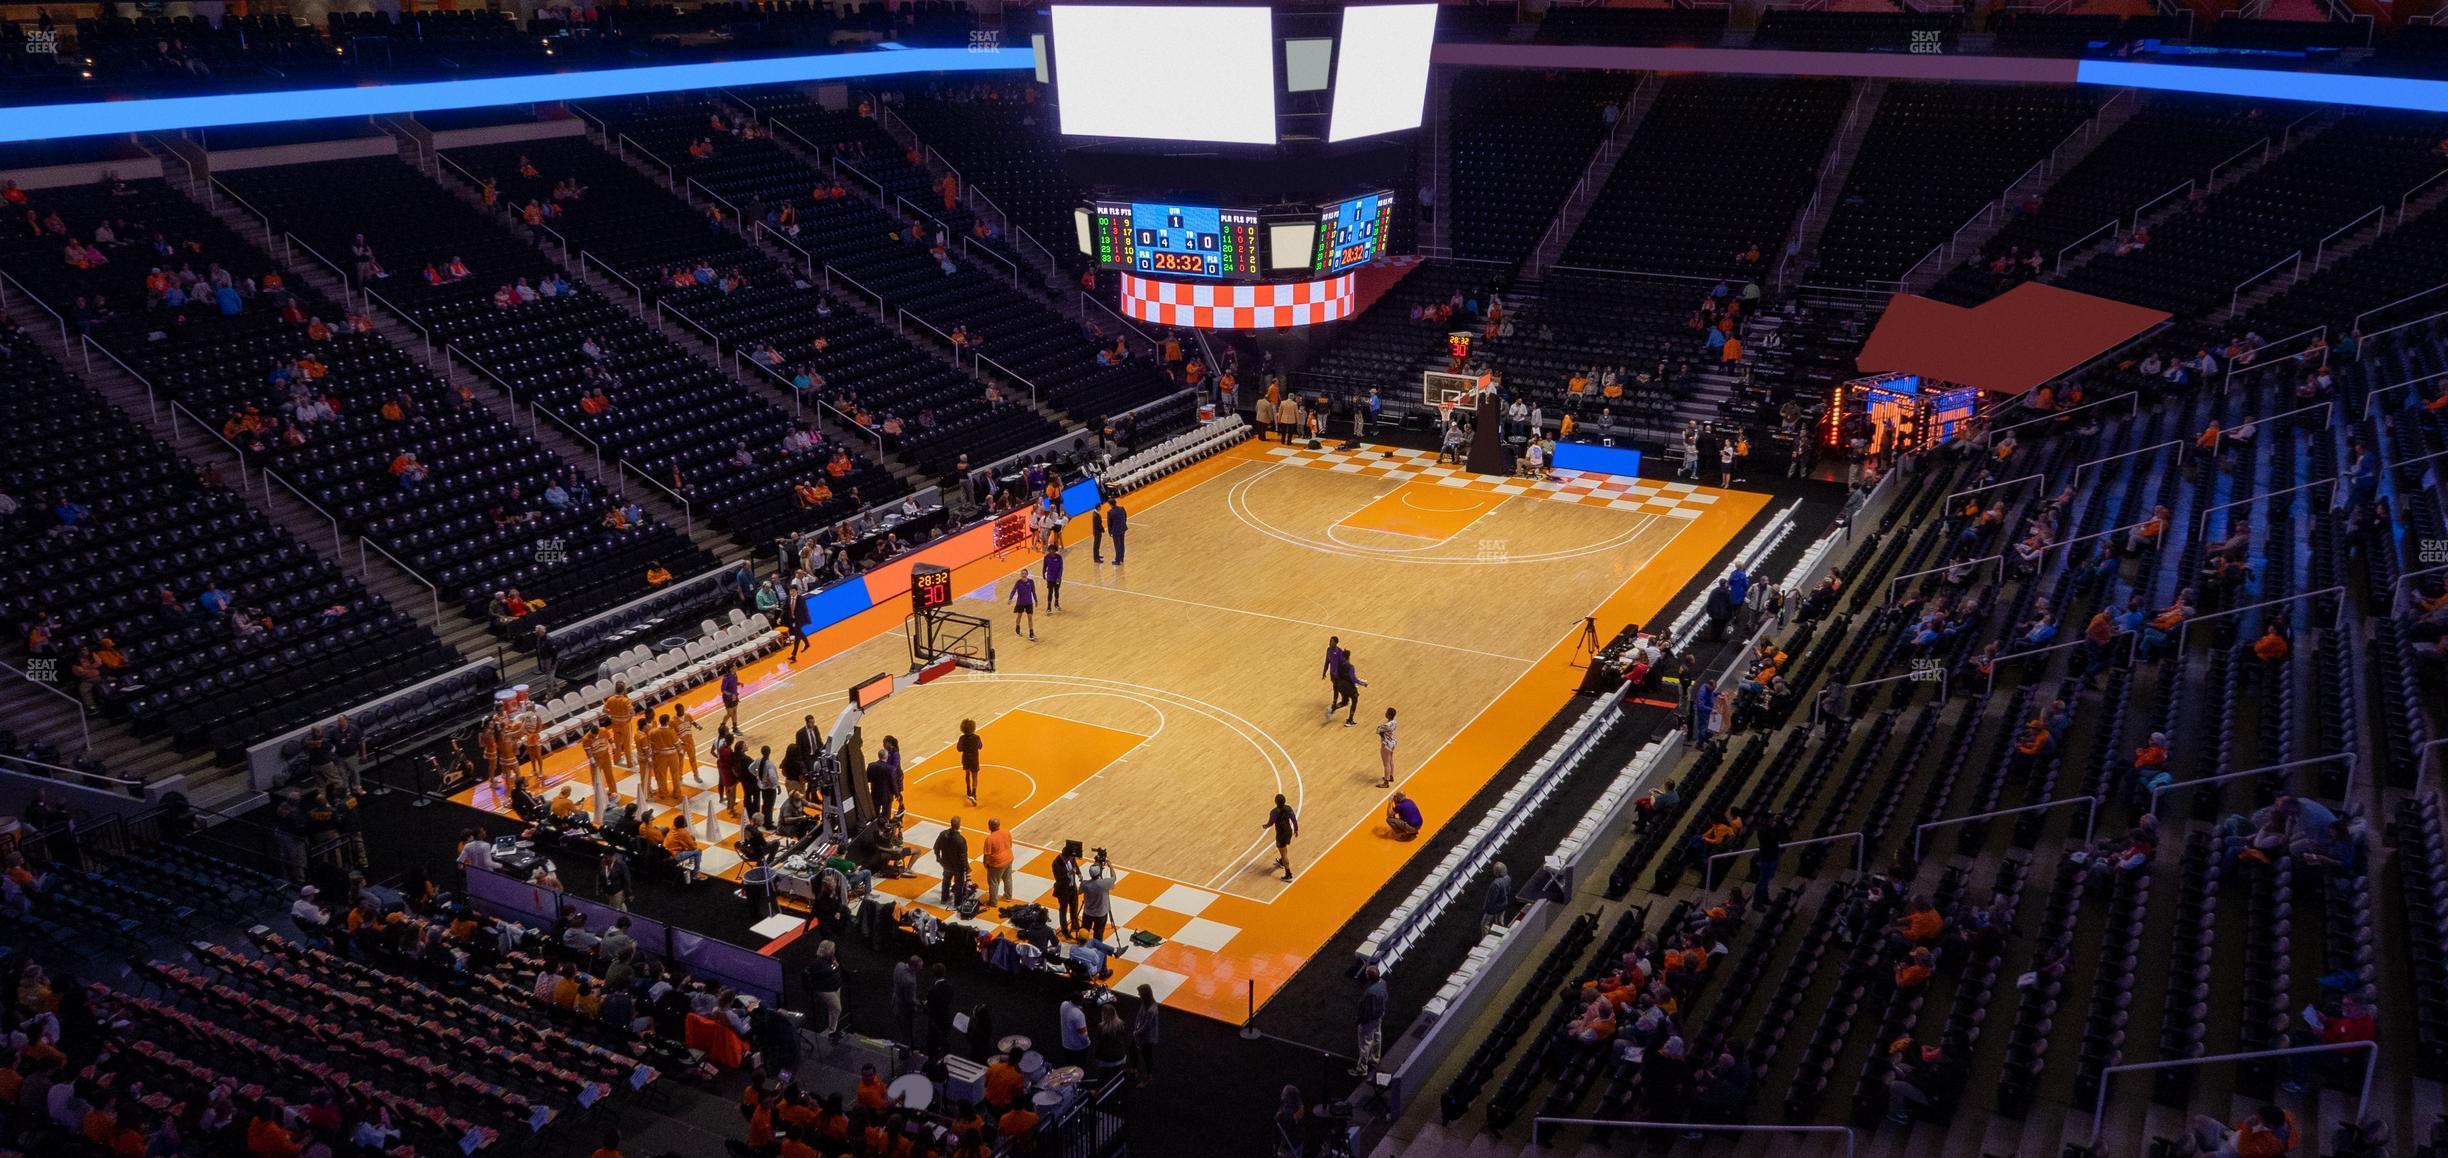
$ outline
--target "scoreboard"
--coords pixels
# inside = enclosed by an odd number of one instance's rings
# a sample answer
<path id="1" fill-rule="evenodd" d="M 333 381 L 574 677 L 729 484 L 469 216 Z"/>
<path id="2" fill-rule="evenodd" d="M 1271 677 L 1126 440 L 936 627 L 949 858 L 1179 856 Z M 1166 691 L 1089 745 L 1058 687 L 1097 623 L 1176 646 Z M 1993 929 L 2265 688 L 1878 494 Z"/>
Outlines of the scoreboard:
<path id="1" fill-rule="evenodd" d="M 1321 209 L 1314 267 L 1318 274 L 1334 274 L 1371 261 L 1381 255 L 1385 238 L 1390 234 L 1394 202 L 1391 192 L 1379 192 L 1349 199 Z"/>
<path id="2" fill-rule="evenodd" d="M 1182 204 L 1160 201 L 1094 198 L 1073 209 L 1078 248 L 1100 268 L 1122 270 L 1153 281 L 1219 281 L 1276 282 L 1337 276 L 1386 256 L 1393 233 L 1396 194 L 1381 190 L 1333 201 L 1280 203 L 1261 209 Z"/>
<path id="3" fill-rule="evenodd" d="M 947 606 L 952 602 L 952 573 L 949 568 L 936 564 L 918 563 L 912 566 L 911 583 L 912 610 L 914 614 L 922 614 L 931 610 Z"/>
<path id="4" fill-rule="evenodd" d="M 1098 266 L 1126 269 L 1153 276 L 1205 278 L 1257 278 L 1260 274 L 1258 214 L 1244 210 L 1150 202 L 1100 202 L 1093 203 L 1089 240 Z"/>

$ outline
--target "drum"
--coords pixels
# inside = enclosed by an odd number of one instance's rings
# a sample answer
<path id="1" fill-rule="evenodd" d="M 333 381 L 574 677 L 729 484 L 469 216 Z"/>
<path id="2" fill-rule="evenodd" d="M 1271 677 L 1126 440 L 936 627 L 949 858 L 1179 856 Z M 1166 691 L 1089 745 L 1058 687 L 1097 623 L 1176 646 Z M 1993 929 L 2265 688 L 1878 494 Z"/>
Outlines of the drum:
<path id="1" fill-rule="evenodd" d="M 1018 1070 L 1034 1084 L 1046 1070 L 1046 1062 L 1042 1055 L 1032 1050 L 1023 1053 L 1017 1065 Z"/>
<path id="2" fill-rule="evenodd" d="M 922 1111 L 931 1105 L 934 1095 L 932 1083 L 922 1074 L 907 1074 L 893 1080 L 888 1087 L 889 1097 L 908 1109 Z"/>

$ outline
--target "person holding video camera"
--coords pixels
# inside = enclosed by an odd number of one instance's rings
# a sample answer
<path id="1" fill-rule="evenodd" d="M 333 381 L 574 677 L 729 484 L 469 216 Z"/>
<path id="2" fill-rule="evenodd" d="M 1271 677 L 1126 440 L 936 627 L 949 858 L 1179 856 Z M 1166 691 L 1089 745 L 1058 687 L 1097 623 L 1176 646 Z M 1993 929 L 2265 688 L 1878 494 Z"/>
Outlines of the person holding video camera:
<path id="1" fill-rule="evenodd" d="M 1106 850 L 1102 847 L 1094 849 L 1094 858 L 1080 884 L 1080 928 L 1090 940 L 1103 941 L 1111 918 L 1111 892 L 1114 882 Z"/>

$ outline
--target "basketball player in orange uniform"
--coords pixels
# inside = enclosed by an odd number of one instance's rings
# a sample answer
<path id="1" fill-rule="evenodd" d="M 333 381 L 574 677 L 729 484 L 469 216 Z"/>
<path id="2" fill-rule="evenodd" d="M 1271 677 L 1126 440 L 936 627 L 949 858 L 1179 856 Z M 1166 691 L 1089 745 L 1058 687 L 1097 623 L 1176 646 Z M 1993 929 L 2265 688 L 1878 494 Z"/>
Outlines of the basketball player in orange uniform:
<path id="1" fill-rule="evenodd" d="M 666 800 L 680 798 L 678 740 L 671 723 L 670 714 L 666 713 L 646 730 L 648 772 L 651 793 Z"/>
<path id="2" fill-rule="evenodd" d="M 686 706 L 676 704 L 671 723 L 678 747 L 678 768 L 684 772 L 686 780 L 690 785 L 701 786 L 695 743 L 698 727 Z"/>
<path id="3" fill-rule="evenodd" d="M 501 716 L 498 712 L 487 720 L 480 730 L 478 738 L 480 757 L 485 779 L 494 789 L 497 804 L 505 804 L 510 800 L 515 778 L 516 753 Z"/>
<path id="4" fill-rule="evenodd" d="M 613 750 L 618 763 L 633 770 L 637 770 L 634 720 L 637 712 L 628 695 L 625 681 L 616 681 L 613 693 L 604 701 L 603 710 L 610 727 Z"/>
<path id="5" fill-rule="evenodd" d="M 612 762 L 613 743 L 608 729 L 591 724 L 585 729 L 581 745 L 588 762 L 597 820 L 601 822 L 607 790 L 618 778 Z"/>

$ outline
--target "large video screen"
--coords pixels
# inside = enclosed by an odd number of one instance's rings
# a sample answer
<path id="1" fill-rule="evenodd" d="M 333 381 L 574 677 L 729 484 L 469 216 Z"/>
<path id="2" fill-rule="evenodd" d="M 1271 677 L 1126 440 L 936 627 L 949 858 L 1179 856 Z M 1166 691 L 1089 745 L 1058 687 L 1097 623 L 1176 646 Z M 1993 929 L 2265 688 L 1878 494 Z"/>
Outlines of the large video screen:
<path id="1" fill-rule="evenodd" d="M 1437 11 L 1436 4 L 1356 5 L 1344 11 L 1332 102 L 1328 140 L 1338 142 L 1383 133 L 1418 128 L 1422 122 Z"/>
<path id="2" fill-rule="evenodd" d="M 1394 200 L 1393 193 L 1383 191 L 1349 199 L 1327 207 L 1321 210 L 1314 269 L 1321 274 L 1334 274 L 1373 260 L 1382 254 L 1385 239 L 1390 229 Z"/>
<path id="3" fill-rule="evenodd" d="M 1055 83 L 1062 133 L 1075 135 L 1252 144 L 1276 143 L 1275 77 L 1271 10 L 1266 7 L 1115 5 L 1056 5 L 1051 8 Z"/>

